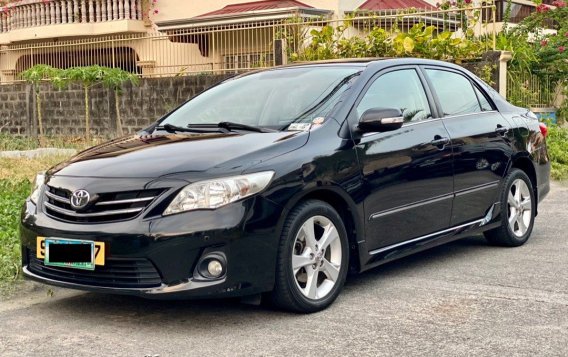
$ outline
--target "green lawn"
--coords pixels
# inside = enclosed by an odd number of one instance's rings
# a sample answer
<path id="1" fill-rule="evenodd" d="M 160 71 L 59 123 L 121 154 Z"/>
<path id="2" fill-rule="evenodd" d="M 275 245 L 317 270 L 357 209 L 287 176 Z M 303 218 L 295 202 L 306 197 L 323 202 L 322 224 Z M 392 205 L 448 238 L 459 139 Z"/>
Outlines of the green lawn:
<path id="1" fill-rule="evenodd" d="M 22 204 L 30 192 L 30 182 L 26 180 L 20 181 L 0 180 L 0 278 L 0 285 L 18 278 L 20 269 L 20 248 L 18 236 L 18 227 L 19 215 Z"/>
<path id="2" fill-rule="evenodd" d="M 20 252 L 18 230 L 20 211 L 25 200 L 29 196 L 31 188 L 31 184 L 37 172 L 45 170 L 66 158 L 63 156 L 51 156 L 32 159 L 10 159 L 4 158 L 0 159 L 0 287 L 9 283 L 17 279 L 20 274 Z"/>
<path id="3" fill-rule="evenodd" d="M 63 137 L 59 136 L 50 137 L 48 136 L 43 139 L 41 144 L 37 137 L 17 137 L 13 135 L 5 134 L 0 134 L 0 151 L 23 150 L 27 150 L 36 149 L 42 147 L 65 148 L 71 148 L 81 150 L 101 143 L 107 140 L 105 137 L 96 137 L 87 142 L 84 138 L 80 137 L 68 136 Z"/>

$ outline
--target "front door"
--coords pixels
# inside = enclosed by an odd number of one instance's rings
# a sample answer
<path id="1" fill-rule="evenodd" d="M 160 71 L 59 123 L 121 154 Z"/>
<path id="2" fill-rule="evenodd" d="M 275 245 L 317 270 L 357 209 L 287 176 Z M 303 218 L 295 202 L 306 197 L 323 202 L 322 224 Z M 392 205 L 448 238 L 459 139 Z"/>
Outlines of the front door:
<path id="1" fill-rule="evenodd" d="M 364 200 L 364 208 L 367 222 L 366 233 L 367 245 L 370 251 L 382 248 L 445 229 L 449 227 L 453 193 L 452 160 L 449 137 L 442 120 L 433 118 L 429 98 L 420 73 L 414 67 L 406 67 L 379 74 L 368 86 L 365 93 L 359 101 L 353 114 L 359 117 L 369 108 L 396 108 L 401 110 L 405 119 L 405 124 L 398 130 L 381 133 L 367 133 L 356 140 L 356 150 L 361 167 L 366 196 Z"/>

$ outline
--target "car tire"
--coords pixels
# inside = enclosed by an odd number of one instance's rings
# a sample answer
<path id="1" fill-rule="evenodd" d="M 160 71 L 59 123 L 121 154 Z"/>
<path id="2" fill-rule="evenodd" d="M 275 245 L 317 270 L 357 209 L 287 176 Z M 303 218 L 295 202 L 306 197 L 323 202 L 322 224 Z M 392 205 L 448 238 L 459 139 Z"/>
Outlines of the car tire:
<path id="1" fill-rule="evenodd" d="M 349 265 L 349 247 L 347 233 L 342 219 L 332 206 L 322 201 L 316 200 L 307 200 L 292 209 L 285 221 L 280 240 L 276 269 L 275 287 L 271 295 L 271 300 L 274 305 L 285 310 L 303 313 L 311 313 L 323 310 L 335 300 L 341 291 L 346 279 Z"/>
<path id="2" fill-rule="evenodd" d="M 518 169 L 512 169 L 510 173 L 504 179 L 502 191 L 500 195 L 501 209 L 501 225 L 494 229 L 483 233 L 490 244 L 509 247 L 515 247 L 523 245 L 529 238 L 533 230 L 536 207 L 535 195 L 532 183 L 526 173 Z"/>

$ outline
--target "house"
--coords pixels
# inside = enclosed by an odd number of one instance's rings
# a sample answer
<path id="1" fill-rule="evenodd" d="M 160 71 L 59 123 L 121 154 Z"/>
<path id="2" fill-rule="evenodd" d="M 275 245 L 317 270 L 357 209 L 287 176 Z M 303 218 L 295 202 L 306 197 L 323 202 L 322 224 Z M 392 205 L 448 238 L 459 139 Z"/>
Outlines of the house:
<path id="1" fill-rule="evenodd" d="M 385 19 L 385 23 L 372 23 L 379 26 L 392 26 L 392 20 L 400 9 L 412 10 L 416 15 L 407 15 L 404 20 L 410 25 L 419 21 L 429 21 L 454 31 L 458 23 L 445 14 L 441 16 L 433 0 L 259 0 L 255 1 L 223 0 L 193 1 L 167 0 L 22 0 L 8 3 L 0 9 L 0 82 L 5 83 L 15 80 L 18 73 L 38 63 L 43 63 L 62 68 L 95 64 L 118 67 L 146 76 L 164 76 L 194 73 L 249 69 L 274 65 L 278 60 L 279 53 L 275 51 L 275 39 L 299 35 L 287 24 L 293 21 L 314 23 L 318 26 L 340 20 L 347 16 L 375 17 Z M 524 0 L 513 0 L 511 21 L 517 21 L 534 9 L 534 3 Z M 502 18 L 505 1 L 499 0 L 497 4 L 497 16 Z M 366 22 L 354 22 L 354 26 L 364 27 Z"/>

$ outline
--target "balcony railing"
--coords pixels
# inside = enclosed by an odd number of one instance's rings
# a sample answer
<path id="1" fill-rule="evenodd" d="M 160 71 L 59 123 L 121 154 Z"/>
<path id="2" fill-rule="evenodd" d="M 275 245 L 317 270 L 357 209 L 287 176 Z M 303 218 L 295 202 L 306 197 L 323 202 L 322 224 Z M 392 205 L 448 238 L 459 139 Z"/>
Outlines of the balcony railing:
<path id="1" fill-rule="evenodd" d="M 25 0 L 16 4 L 10 4 L 1 9 L 0 18 L 0 32 L 3 33 L 15 30 L 43 26 L 62 24 L 93 23 L 98 23 L 119 20 L 143 20 L 142 2 L 145 0 Z"/>

